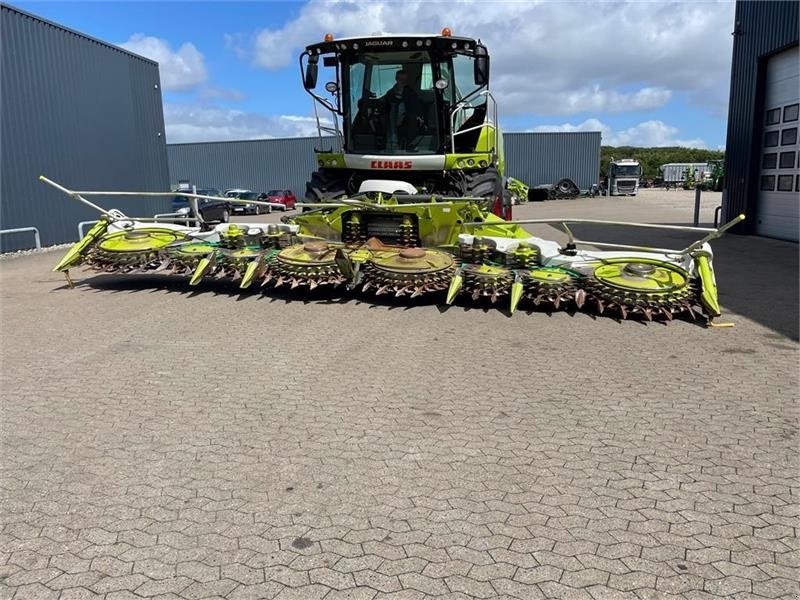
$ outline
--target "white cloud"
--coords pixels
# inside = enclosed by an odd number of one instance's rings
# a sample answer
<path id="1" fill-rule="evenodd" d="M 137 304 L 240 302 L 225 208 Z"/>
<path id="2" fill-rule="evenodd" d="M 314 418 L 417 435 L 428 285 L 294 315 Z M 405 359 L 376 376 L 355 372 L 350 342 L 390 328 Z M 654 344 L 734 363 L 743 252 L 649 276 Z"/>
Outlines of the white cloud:
<path id="1" fill-rule="evenodd" d="M 422 0 L 408 0 L 404 3 L 310 0 L 301 8 L 297 17 L 279 28 L 258 31 L 248 49 L 241 36 L 228 36 L 229 44 L 236 52 L 248 51 L 256 64 L 268 69 L 279 69 L 295 63 L 303 46 L 319 40 L 328 30 L 338 37 L 369 34 L 376 31 L 438 32 L 446 24 L 457 34 L 483 38 L 492 56 L 493 86 L 504 113 L 573 114 L 587 110 L 610 112 L 653 109 L 669 101 L 672 90 L 686 92 L 690 100 L 717 114 L 725 112 L 730 68 L 734 3 L 730 2 L 677 3 L 613 2 L 593 3 L 517 2 L 432 3 Z"/>
<path id="2" fill-rule="evenodd" d="M 173 143 L 294 137 L 305 137 L 317 134 L 316 121 L 312 116 L 292 115 L 266 116 L 254 113 L 220 107 L 165 103 L 164 112 L 167 143 Z"/>
<path id="3" fill-rule="evenodd" d="M 158 62 L 162 86 L 164 90 L 183 91 L 194 88 L 206 82 L 208 75 L 203 56 L 192 43 L 184 43 L 174 52 L 166 40 L 138 33 L 131 36 L 128 41 L 118 45 L 132 52 Z"/>
<path id="4" fill-rule="evenodd" d="M 659 87 L 645 87 L 635 92 L 629 93 L 601 89 L 599 85 L 565 93 L 561 101 L 563 114 L 573 114 L 581 112 L 626 112 L 640 110 L 651 110 L 662 106 L 668 102 L 672 94 L 670 90 Z"/>
<path id="5" fill-rule="evenodd" d="M 680 133 L 678 129 L 659 120 L 648 120 L 628 128 L 620 130 L 613 130 L 610 126 L 595 118 L 590 118 L 579 124 L 563 123 L 564 124 L 538 126 L 530 130 L 536 132 L 565 132 L 600 131 L 602 135 L 602 144 L 613 146 L 662 147 L 671 146 L 678 146 L 696 148 L 707 148 L 706 143 L 700 138 L 686 139 L 679 137 Z"/>

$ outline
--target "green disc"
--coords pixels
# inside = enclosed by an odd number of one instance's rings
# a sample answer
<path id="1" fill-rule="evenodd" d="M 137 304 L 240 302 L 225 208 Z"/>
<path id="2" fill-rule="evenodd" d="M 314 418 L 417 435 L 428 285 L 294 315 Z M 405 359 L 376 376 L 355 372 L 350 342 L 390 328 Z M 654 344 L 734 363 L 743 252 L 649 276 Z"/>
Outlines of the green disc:
<path id="1" fill-rule="evenodd" d="M 189 242 L 173 246 L 174 247 L 169 248 L 169 253 L 179 256 L 193 257 L 206 255 L 215 251 L 217 246 L 207 242 Z"/>
<path id="2" fill-rule="evenodd" d="M 142 252 L 158 250 L 184 238 L 183 234 L 169 229 L 147 228 L 113 233 L 104 236 L 97 245 L 102 251 L 123 253 L 130 252 Z"/>
<path id="3" fill-rule="evenodd" d="M 666 293 L 681 289 L 688 284 L 688 275 L 684 270 L 674 265 L 661 261 L 633 258 L 631 259 L 612 259 L 594 269 L 593 276 L 597 281 L 612 287 L 628 291 L 648 293 Z"/>

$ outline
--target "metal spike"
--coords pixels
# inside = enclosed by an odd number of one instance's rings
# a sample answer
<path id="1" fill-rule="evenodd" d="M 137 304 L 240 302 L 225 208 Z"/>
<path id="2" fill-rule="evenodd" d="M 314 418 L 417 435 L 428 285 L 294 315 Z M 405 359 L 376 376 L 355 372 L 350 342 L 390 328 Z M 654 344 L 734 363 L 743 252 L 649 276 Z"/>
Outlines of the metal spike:
<path id="1" fill-rule="evenodd" d="M 283 275 L 280 275 L 277 279 L 275 283 L 275 287 L 278 287 L 282 286 L 285 280 Z"/>
<path id="2" fill-rule="evenodd" d="M 558 310 L 560 306 L 560 302 L 561 300 L 559 296 L 556 296 L 552 301 L 553 304 L 555 309 Z"/>
<path id="3" fill-rule="evenodd" d="M 643 312 L 648 321 L 652 321 L 652 309 L 649 307 L 645 307 L 642 312 Z"/>
<path id="4" fill-rule="evenodd" d="M 665 307 L 661 307 L 661 311 L 668 320 L 671 321 L 673 320 L 673 316 L 671 311 Z"/>
<path id="5" fill-rule="evenodd" d="M 376 295 L 381 295 L 389 291 L 392 286 L 391 284 L 387 284 L 382 286 L 376 291 Z"/>
<path id="6" fill-rule="evenodd" d="M 583 289 L 578 289 L 575 293 L 575 302 L 579 310 L 584 305 L 586 298 L 586 291 Z"/>
<path id="7" fill-rule="evenodd" d="M 599 314 L 603 314 L 604 310 L 604 305 L 601 299 L 597 298 L 596 300 L 598 312 Z"/>
<path id="8" fill-rule="evenodd" d="M 293 277 L 290 282 L 290 289 L 294 289 L 300 285 L 300 280 L 297 279 Z"/>
<path id="9" fill-rule="evenodd" d="M 165 258 L 161 263 L 155 270 L 155 272 L 160 272 L 165 270 L 171 266 L 172 264 L 171 260 L 169 258 Z"/>
<path id="10" fill-rule="evenodd" d="M 628 313 L 627 308 L 623 305 L 625 304 L 619 304 L 619 308 L 620 314 L 623 320 L 627 319 Z"/>
<path id="11" fill-rule="evenodd" d="M 319 286 L 319 281 L 317 280 L 310 280 L 309 283 L 309 290 L 312 290 Z"/>
<path id="12" fill-rule="evenodd" d="M 472 294 L 472 299 L 475 301 L 477 301 L 481 294 L 481 290 L 479 288 L 475 290 L 474 290 Z"/>
<path id="13" fill-rule="evenodd" d="M 684 305 L 684 308 L 688 311 L 690 315 L 693 320 L 696 320 L 696 313 L 691 306 L 688 303 Z"/>

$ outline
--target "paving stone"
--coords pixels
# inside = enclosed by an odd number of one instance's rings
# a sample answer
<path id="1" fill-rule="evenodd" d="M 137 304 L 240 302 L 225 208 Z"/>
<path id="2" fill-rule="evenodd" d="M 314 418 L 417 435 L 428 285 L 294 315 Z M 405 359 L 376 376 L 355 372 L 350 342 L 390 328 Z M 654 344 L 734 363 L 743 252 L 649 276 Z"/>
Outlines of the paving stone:
<path id="1" fill-rule="evenodd" d="M 608 586 L 623 591 L 628 591 L 645 588 L 653 588 L 656 582 L 656 576 L 650 573 L 640 572 L 633 572 L 620 575 L 615 574 L 609 575 Z"/>
<path id="2" fill-rule="evenodd" d="M 398 577 L 396 576 L 385 575 L 372 570 L 364 570 L 354 573 L 354 579 L 357 586 L 364 586 L 382 592 L 391 592 L 400 590 L 402 586 Z M 422 574 L 426 574 L 424 570 Z"/>
<path id="3" fill-rule="evenodd" d="M 752 587 L 752 582 L 743 578 L 735 576 L 730 576 L 705 582 L 704 590 L 719 596 L 730 596 L 738 592 L 749 592 Z"/>
<path id="4" fill-rule="evenodd" d="M 465 594 L 469 598 L 490 598 L 496 595 L 492 585 L 487 581 L 479 581 L 471 577 L 467 577 L 459 575 L 453 575 L 445 578 L 445 582 L 447 586 L 452 592 Z"/>
<path id="5" fill-rule="evenodd" d="M 417 573 L 405 573 L 398 576 L 404 588 L 410 588 L 431 595 L 441 595 L 449 591 L 443 580 L 431 578 Z"/>

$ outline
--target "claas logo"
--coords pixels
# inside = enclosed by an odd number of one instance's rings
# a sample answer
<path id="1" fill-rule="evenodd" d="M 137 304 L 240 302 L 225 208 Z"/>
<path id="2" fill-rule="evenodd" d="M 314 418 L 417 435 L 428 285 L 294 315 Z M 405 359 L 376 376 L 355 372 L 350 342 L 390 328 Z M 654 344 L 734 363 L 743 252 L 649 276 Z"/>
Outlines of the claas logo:
<path id="1" fill-rule="evenodd" d="M 411 169 L 413 165 L 412 161 L 395 161 L 373 160 L 370 164 L 370 168 L 375 169 Z"/>

